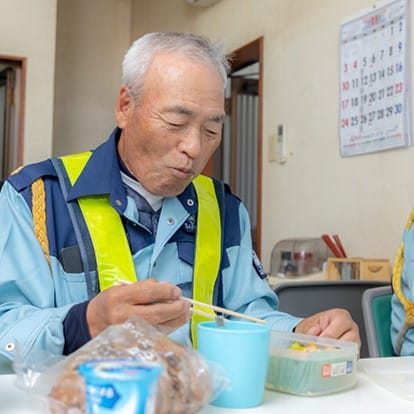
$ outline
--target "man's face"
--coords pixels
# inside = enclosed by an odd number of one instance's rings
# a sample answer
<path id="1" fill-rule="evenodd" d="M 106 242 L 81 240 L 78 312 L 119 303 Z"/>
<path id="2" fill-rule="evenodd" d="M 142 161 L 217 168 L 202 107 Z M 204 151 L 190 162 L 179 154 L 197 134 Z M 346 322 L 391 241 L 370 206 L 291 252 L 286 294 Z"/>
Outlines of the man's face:
<path id="1" fill-rule="evenodd" d="M 162 196 L 174 196 L 181 193 L 191 180 L 201 172 L 209 159 L 221 142 L 222 125 L 225 117 L 224 106 L 224 90 L 223 81 L 217 69 L 211 65 L 172 53 L 161 53 L 156 56 L 145 78 L 139 101 L 135 106 L 128 90 L 122 87 L 118 99 L 116 113 L 117 124 L 123 130 L 118 148 L 120 156 L 129 170 L 146 189 L 154 194 Z"/>

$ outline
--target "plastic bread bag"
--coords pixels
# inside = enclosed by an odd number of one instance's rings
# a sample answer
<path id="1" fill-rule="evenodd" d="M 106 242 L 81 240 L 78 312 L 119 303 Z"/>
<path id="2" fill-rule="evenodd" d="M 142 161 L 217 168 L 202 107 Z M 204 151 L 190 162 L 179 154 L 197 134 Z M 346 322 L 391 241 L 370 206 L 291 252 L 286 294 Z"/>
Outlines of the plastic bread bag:
<path id="1" fill-rule="evenodd" d="M 83 377 L 79 373 L 79 367 L 88 361 L 131 359 L 159 365 L 163 368 L 159 378 L 155 404 L 155 414 L 187 414 L 196 413 L 213 400 L 228 386 L 228 379 L 223 375 L 220 367 L 208 362 L 192 348 L 180 345 L 158 329 L 140 318 L 133 318 L 120 325 L 112 325 L 72 354 L 57 363 L 56 358 L 49 356 L 39 358 L 39 356 L 22 361 L 16 360 L 14 367 L 17 377 L 17 384 L 36 394 L 47 398 L 51 414 L 70 414 L 85 413 L 85 386 Z M 53 363 L 41 372 L 49 362 Z M 39 364 L 39 359 L 46 362 Z"/>

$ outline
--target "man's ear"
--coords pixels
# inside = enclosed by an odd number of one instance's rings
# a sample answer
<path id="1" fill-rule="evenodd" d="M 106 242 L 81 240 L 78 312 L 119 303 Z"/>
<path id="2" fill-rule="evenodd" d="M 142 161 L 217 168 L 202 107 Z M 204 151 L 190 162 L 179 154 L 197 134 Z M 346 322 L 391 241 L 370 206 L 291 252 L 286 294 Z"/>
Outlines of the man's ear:
<path id="1" fill-rule="evenodd" d="M 129 113 L 133 110 L 134 105 L 131 94 L 128 89 L 124 86 L 122 86 L 119 92 L 115 110 L 115 116 L 116 122 L 119 128 L 123 129 L 128 121 L 128 117 Z"/>

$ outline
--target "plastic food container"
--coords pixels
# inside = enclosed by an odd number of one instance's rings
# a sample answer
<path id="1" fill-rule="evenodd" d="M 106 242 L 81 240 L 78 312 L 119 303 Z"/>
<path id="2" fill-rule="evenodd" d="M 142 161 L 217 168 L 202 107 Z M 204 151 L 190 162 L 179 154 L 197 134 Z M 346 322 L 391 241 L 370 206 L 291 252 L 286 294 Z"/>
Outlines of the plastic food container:
<path id="1" fill-rule="evenodd" d="M 303 238 L 287 239 L 281 240 L 275 244 L 271 252 L 270 275 L 275 277 L 300 277 L 322 272 L 324 264 L 327 261 L 328 257 L 332 255 L 325 242 L 320 238 Z"/>
<path id="2" fill-rule="evenodd" d="M 292 333 L 272 331 L 271 336 L 270 353 L 266 387 L 267 389 L 305 396 L 314 396 L 332 393 L 353 387 L 356 383 L 358 348 L 357 344 L 350 342 Z"/>
<path id="3" fill-rule="evenodd" d="M 143 361 L 128 359 L 108 359 L 91 361 L 81 364 L 78 369 L 85 382 L 86 410 L 86 414 L 104 414 L 109 413 L 113 414 L 117 413 L 140 414 L 150 414 L 154 412 L 157 386 L 159 377 L 163 369 L 162 367 Z"/>

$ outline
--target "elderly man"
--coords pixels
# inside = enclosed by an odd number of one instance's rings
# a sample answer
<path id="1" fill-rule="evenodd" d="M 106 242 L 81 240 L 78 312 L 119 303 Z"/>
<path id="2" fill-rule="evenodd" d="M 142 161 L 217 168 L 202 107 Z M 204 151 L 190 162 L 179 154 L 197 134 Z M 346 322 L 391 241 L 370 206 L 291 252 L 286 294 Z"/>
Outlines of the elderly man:
<path id="1" fill-rule="evenodd" d="M 276 329 L 343 339 L 359 342 L 358 328 L 346 311 L 335 309 L 304 319 L 278 312 L 278 298 L 269 287 L 251 244 L 249 219 L 245 208 L 223 183 L 200 175 L 210 157 L 220 144 L 224 113 L 224 92 L 229 63 L 220 45 L 196 35 L 177 33 L 151 33 L 134 42 L 124 57 L 122 86 L 117 100 L 115 115 L 117 126 L 107 141 L 93 151 L 51 159 L 25 167 L 7 179 L 0 195 L 0 361 L 13 361 L 17 342 L 24 356 L 36 348 L 59 354 L 69 354 L 110 325 L 122 322 L 134 314 L 154 324 L 168 327 L 174 339 L 183 342 L 191 336 L 200 317 L 191 315 L 189 305 L 182 297 L 190 297 L 264 319 Z"/>

